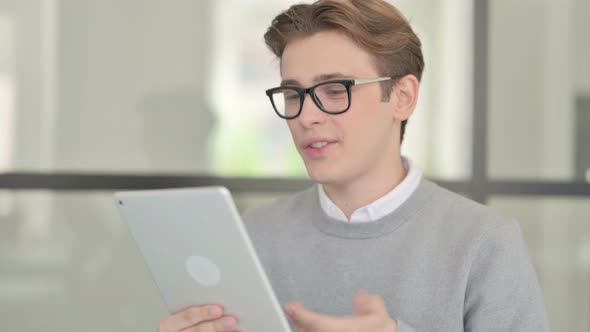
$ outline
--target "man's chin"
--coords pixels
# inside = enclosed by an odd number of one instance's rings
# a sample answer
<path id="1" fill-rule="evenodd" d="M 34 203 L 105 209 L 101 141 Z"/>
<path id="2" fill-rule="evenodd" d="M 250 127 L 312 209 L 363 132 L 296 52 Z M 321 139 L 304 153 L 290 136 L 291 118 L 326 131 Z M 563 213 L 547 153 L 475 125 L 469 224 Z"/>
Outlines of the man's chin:
<path id="1" fill-rule="evenodd" d="M 337 181 L 337 177 L 335 173 L 334 172 L 324 168 L 318 167 L 317 168 L 317 165 L 313 167 L 307 167 L 308 176 L 315 182 L 323 185 L 325 184 L 329 184 L 333 183 Z"/>

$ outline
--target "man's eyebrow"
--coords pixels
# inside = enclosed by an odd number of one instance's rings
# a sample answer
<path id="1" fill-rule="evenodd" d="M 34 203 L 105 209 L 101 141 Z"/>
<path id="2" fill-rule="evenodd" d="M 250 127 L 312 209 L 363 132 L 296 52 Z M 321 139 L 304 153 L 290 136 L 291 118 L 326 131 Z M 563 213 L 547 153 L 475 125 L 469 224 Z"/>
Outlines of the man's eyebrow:
<path id="1" fill-rule="evenodd" d="M 281 87 L 286 86 L 301 86 L 301 85 L 297 80 L 293 79 L 288 79 L 286 80 L 282 80 L 280 85 Z"/>
<path id="2" fill-rule="evenodd" d="M 315 77 L 313 81 L 317 83 L 330 80 L 333 79 L 344 79 L 351 78 L 354 76 L 341 73 L 335 72 L 337 73 L 332 73 L 322 74 Z M 281 81 L 280 87 L 281 86 L 301 86 L 300 82 L 294 79 L 288 79 Z"/>
<path id="3" fill-rule="evenodd" d="M 320 74 L 322 75 L 317 76 L 314 78 L 314 82 L 320 82 L 329 80 L 334 79 L 343 79 L 350 78 L 353 76 L 341 73 L 335 72 L 337 73 Z"/>

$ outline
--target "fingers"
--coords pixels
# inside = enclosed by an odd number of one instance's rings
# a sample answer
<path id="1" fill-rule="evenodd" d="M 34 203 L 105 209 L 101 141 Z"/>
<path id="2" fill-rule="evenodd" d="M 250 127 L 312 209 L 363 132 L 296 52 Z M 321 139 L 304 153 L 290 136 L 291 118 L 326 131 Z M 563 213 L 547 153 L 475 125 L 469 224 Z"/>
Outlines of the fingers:
<path id="1" fill-rule="evenodd" d="M 208 305 L 204 306 L 200 306 L 192 307 L 172 315 L 160 322 L 158 332 L 176 332 L 199 324 L 206 321 L 215 320 L 223 316 L 223 307 L 216 305 Z"/>
<path id="2" fill-rule="evenodd" d="M 352 317 L 333 317 L 321 315 L 307 310 L 302 304 L 294 302 L 289 304 L 284 308 L 290 319 L 299 331 L 312 332 L 337 332 L 346 331 L 356 324 L 357 324 Z"/>
<path id="3" fill-rule="evenodd" d="M 181 330 L 181 332 L 218 332 L 235 331 L 237 324 L 237 319 L 232 316 L 224 316 L 215 320 L 203 322 L 195 326 L 190 327 L 186 329 Z"/>
<path id="4" fill-rule="evenodd" d="M 300 331 L 312 331 L 313 325 L 314 327 L 314 322 L 317 322 L 317 315 L 313 313 L 308 311 L 304 308 L 302 304 L 294 302 L 295 303 L 290 303 L 285 306 L 285 310 L 287 313 L 291 321 L 296 327 Z"/>
<path id="5" fill-rule="evenodd" d="M 376 295 L 372 295 L 365 293 L 359 293 L 354 300 L 354 305 L 356 314 L 364 316 L 371 315 L 378 313 L 385 313 L 387 309 L 385 304 L 383 300 L 380 296 Z"/>
<path id="6" fill-rule="evenodd" d="M 354 298 L 354 303 L 356 315 L 363 321 L 364 330 L 381 331 L 397 331 L 397 325 L 396 321 L 391 319 L 388 313 L 386 305 L 383 299 L 378 295 L 372 295 L 364 293 L 360 293 Z"/>
<path id="7" fill-rule="evenodd" d="M 299 332 L 332 332 L 355 331 L 395 331 L 395 322 L 390 318 L 385 304 L 383 300 L 380 296 L 361 293 L 354 298 L 354 303 L 356 315 L 352 316 L 331 317 L 312 312 L 306 309 L 302 304 L 295 302 L 290 303 L 285 306 L 285 310 L 289 316 L 290 320 Z"/>

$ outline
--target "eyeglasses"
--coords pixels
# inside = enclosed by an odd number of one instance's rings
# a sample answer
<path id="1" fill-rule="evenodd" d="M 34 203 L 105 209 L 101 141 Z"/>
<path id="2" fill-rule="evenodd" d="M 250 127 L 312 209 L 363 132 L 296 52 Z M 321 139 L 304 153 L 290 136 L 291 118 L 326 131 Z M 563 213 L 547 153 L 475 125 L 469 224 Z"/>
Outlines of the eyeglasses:
<path id="1" fill-rule="evenodd" d="M 379 78 L 363 79 L 333 80 L 320 83 L 308 88 L 286 87 L 279 87 L 266 90 L 266 94 L 269 98 L 272 105 L 277 115 L 282 118 L 289 120 L 298 117 L 302 111 L 305 94 L 309 94 L 317 107 L 324 112 L 331 114 L 340 114 L 345 112 L 350 108 L 351 102 L 351 86 L 384 81 L 392 79 L 391 77 L 377 77 Z"/>

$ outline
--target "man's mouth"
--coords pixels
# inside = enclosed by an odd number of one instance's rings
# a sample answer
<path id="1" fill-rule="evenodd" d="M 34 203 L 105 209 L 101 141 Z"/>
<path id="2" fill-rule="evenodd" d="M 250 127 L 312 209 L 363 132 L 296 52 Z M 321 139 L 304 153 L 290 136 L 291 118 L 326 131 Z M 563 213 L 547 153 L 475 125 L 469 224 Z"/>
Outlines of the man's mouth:
<path id="1" fill-rule="evenodd" d="M 326 141 L 317 141 L 319 142 L 315 142 L 311 144 L 310 143 L 310 147 L 317 149 L 322 148 L 330 143 Z"/>
<path id="2" fill-rule="evenodd" d="M 305 142 L 303 151 L 304 150 L 307 157 L 314 159 L 323 157 L 327 156 L 330 150 L 336 145 L 337 141 L 333 140 L 325 139 L 312 139 Z"/>

